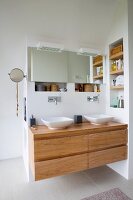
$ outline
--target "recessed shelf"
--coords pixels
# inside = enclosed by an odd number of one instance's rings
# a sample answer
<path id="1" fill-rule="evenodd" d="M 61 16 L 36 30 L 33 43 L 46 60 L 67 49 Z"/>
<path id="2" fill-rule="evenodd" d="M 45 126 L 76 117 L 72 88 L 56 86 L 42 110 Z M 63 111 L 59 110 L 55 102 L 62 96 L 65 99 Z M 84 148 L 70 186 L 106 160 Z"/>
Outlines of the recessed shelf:
<path id="1" fill-rule="evenodd" d="M 118 59 L 123 58 L 123 52 L 118 52 L 120 53 L 117 53 L 113 55 L 110 56 L 110 60 L 114 60 Z"/>
<path id="2" fill-rule="evenodd" d="M 109 77 L 110 79 L 110 83 L 116 83 L 116 85 L 110 84 L 110 89 L 109 87 L 110 93 L 110 108 L 111 108 L 113 112 L 117 112 L 121 110 L 122 112 L 123 108 L 118 108 L 118 103 L 121 97 L 124 101 L 124 67 L 123 59 L 124 53 L 123 55 L 124 50 L 123 43 L 123 38 L 122 38 L 109 45 L 109 51 L 110 57 L 109 55 L 110 67 Z M 122 83 L 121 85 L 117 85 L 118 83 Z M 121 82 L 119 82 L 119 77 L 121 80 Z M 118 66 L 119 70 L 117 68 Z M 114 70 L 114 71 L 112 70 L 113 68 Z M 121 77 L 118 76 L 122 75 L 121 76 Z M 115 69 L 116 67 L 116 71 Z M 122 81 L 123 79 L 123 83 Z"/>
<path id="3" fill-rule="evenodd" d="M 35 82 L 35 91 L 38 92 L 66 92 L 67 91 L 66 87 L 67 89 L 67 83 L 63 83 L 57 82 L 59 83 L 55 82 Z"/>
<path id="4" fill-rule="evenodd" d="M 93 63 L 92 68 L 93 66 L 92 73 L 93 83 L 96 83 L 94 82 L 98 80 L 101 84 L 103 81 L 103 69 L 104 61 L 103 63 L 104 60 L 102 55 L 98 55 L 95 57 L 93 57 Z"/>
<path id="5" fill-rule="evenodd" d="M 96 92 L 100 92 L 100 84 L 85 83 L 81 84 L 83 83 L 75 83 L 75 92 Z M 97 86 L 97 90 L 95 91 L 95 86 Z"/>
<path id="6" fill-rule="evenodd" d="M 110 107 L 112 110 L 113 112 L 116 108 L 117 112 L 120 111 L 118 112 L 123 112 L 124 110 L 124 108 L 114 107 L 110 105 Z"/>
<path id="7" fill-rule="evenodd" d="M 102 79 L 103 78 L 103 74 L 101 75 L 93 76 L 94 79 Z"/>
<path id="8" fill-rule="evenodd" d="M 111 86 L 110 88 L 111 90 L 115 90 L 124 89 L 124 88 L 123 84 L 122 86 Z"/>
<path id="9" fill-rule="evenodd" d="M 124 73 L 123 69 L 120 70 L 112 71 L 111 70 L 110 75 L 119 75 Z"/>

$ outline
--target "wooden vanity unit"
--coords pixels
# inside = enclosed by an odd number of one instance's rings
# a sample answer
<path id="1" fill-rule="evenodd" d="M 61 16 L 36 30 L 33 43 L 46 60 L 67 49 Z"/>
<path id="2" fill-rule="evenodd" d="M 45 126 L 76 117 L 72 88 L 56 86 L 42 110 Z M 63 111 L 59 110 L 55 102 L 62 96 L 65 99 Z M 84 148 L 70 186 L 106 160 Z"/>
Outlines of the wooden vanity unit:
<path id="1" fill-rule="evenodd" d="M 39 180 L 52 177 L 83 170 L 93 168 L 118 161 L 123 160 L 127 158 L 127 125 L 118 123 L 112 122 L 106 125 L 92 125 L 88 123 L 77 124 L 70 127 L 66 129 L 56 130 L 51 130 L 44 126 L 37 126 L 36 129 L 30 128 L 29 131 L 29 154 L 30 166 L 34 179 L 35 180 Z"/>

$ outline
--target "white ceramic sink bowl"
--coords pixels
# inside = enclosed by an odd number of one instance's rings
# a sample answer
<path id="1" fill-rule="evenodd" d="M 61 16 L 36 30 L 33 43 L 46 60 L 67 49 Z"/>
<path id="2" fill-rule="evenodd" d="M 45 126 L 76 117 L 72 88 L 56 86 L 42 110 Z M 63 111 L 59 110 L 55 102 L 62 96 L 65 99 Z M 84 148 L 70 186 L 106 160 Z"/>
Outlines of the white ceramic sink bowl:
<path id="1" fill-rule="evenodd" d="M 84 115 L 84 117 L 85 119 L 93 124 L 98 124 L 96 125 L 103 124 L 104 124 L 112 121 L 113 119 L 113 117 L 108 115 L 102 114 L 96 114 L 92 115 Z"/>
<path id="2" fill-rule="evenodd" d="M 52 117 L 45 119 L 41 119 L 44 124 L 50 129 L 60 129 L 65 128 L 71 125 L 74 121 L 73 119 L 66 117 Z"/>

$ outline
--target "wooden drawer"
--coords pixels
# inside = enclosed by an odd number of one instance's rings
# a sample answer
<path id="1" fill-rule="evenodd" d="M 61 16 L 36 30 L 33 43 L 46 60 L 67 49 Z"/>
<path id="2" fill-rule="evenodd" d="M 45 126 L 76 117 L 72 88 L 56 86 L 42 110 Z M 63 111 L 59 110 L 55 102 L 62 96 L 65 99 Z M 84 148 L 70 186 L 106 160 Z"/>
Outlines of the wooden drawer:
<path id="1" fill-rule="evenodd" d="M 39 162 L 35 162 L 35 180 L 39 180 L 44 178 L 48 178 L 56 176 L 63 175 L 65 174 L 74 172 L 84 170 L 89 168 L 89 154 L 87 153 L 85 154 L 84 154 L 73 156 L 56 159 L 44 161 Z"/>
<path id="2" fill-rule="evenodd" d="M 118 131 L 113 131 L 98 133 L 93 134 L 89 135 L 89 149 L 90 151 L 103 149 L 113 147 L 120 145 L 126 145 L 127 143 L 127 130 L 116 130 Z"/>
<path id="3" fill-rule="evenodd" d="M 73 155 L 79 153 L 88 152 L 89 144 L 89 136 L 87 135 L 83 135 L 79 136 L 67 137 L 51 139 L 43 140 L 35 140 L 34 153 L 35 157 L 35 161 L 39 161 L 51 159 L 57 158 L 65 156 Z"/>
<path id="4" fill-rule="evenodd" d="M 105 150 L 89 153 L 89 168 L 92 168 L 100 166 L 114 162 L 126 159 L 127 157 L 127 146 L 120 146 L 122 147 L 118 147 Z"/>
<path id="5" fill-rule="evenodd" d="M 122 147 L 118 147 L 100 151 L 89 153 L 82 154 L 73 156 L 55 159 L 38 162 L 35 162 L 35 171 L 34 176 L 35 174 L 35 180 L 39 180 L 56 176 L 63 175 L 69 173 L 80 171 L 87 169 L 96 167 L 100 166 L 114 162 L 126 159 L 127 157 L 127 146 L 120 146 Z"/>

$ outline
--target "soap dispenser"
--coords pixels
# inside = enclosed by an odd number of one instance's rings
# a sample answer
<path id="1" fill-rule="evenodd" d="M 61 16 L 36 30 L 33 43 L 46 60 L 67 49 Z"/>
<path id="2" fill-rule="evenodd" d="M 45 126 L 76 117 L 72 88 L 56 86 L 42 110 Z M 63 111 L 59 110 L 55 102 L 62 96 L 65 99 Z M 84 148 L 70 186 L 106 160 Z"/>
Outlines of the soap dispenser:
<path id="1" fill-rule="evenodd" d="M 36 125 L 36 120 L 33 116 L 33 114 L 30 119 L 30 125 L 31 127 Z"/>

